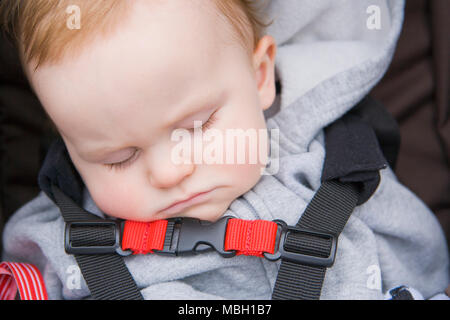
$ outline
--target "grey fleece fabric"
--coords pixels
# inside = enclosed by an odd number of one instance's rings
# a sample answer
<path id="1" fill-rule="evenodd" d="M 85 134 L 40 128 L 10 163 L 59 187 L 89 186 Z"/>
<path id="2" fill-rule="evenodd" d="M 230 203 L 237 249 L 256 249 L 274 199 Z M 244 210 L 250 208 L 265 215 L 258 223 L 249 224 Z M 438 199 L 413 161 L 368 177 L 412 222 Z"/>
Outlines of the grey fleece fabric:
<path id="1" fill-rule="evenodd" d="M 403 2 L 397 0 L 343 1 L 272 0 L 267 10 L 274 21 L 267 32 L 274 36 L 279 47 L 276 65 L 277 76 L 282 85 L 282 92 L 267 115 L 268 129 L 279 129 L 279 171 L 273 175 L 264 175 L 252 189 L 232 202 L 225 214 L 245 219 L 282 219 L 289 224 L 295 224 L 319 187 L 325 153 L 323 128 L 344 114 L 363 98 L 383 75 L 393 54 L 403 19 Z M 383 299 L 388 289 L 401 285 L 412 287 L 419 291 L 426 299 L 444 291 L 449 282 L 449 257 L 443 233 L 435 217 L 420 199 L 398 181 L 391 169 L 381 170 L 381 183 L 374 195 L 365 203 L 355 209 L 339 239 L 336 261 L 333 268 L 327 269 L 321 299 Z M 167 257 L 152 255 L 128 256 L 125 261 L 145 299 L 270 299 L 280 262 L 272 262 L 256 257 L 240 256 L 226 260 L 213 252 L 190 257 Z M 50 299 L 88 299 L 90 295 L 83 278 L 78 284 L 76 262 L 72 256 L 65 254 L 63 246 L 64 222 L 56 205 L 42 192 L 36 198 L 18 210 L 6 225 L 4 236 L 4 259 L 34 263 L 43 273 Z M 369 29 L 366 24 L 373 11 L 367 8 L 372 5 L 378 6 L 381 29 Z M 100 216 L 104 216 L 85 189 L 83 207 Z"/>

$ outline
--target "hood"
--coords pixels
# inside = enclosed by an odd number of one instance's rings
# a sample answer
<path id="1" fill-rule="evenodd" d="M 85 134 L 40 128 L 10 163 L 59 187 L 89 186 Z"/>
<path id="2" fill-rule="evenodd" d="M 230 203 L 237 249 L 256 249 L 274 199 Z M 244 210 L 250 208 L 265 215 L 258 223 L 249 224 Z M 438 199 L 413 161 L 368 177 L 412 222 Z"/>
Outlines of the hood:
<path id="1" fill-rule="evenodd" d="M 304 149 L 320 130 L 344 114 L 359 102 L 376 84 L 383 76 L 391 61 L 400 32 L 403 20 L 404 0 L 271 0 L 266 9 L 269 20 L 273 20 L 273 24 L 268 27 L 266 33 L 274 37 L 278 47 L 276 59 L 276 77 L 281 85 L 281 93 L 274 105 L 267 110 L 266 117 L 270 128 L 289 126 L 290 131 L 294 125 L 302 132 L 300 136 L 290 136 L 300 148 Z"/>

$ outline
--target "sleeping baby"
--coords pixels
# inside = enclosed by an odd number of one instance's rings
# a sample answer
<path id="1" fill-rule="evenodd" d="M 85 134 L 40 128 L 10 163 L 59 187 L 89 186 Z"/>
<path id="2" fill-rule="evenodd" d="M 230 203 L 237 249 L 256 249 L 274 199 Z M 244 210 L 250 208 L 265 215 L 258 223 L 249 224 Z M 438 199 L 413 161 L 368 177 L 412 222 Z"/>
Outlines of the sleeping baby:
<path id="1" fill-rule="evenodd" d="M 213 222 L 226 215 L 247 219 L 282 220 L 294 225 L 318 188 L 325 155 L 323 128 L 343 115 L 365 96 L 381 77 L 390 61 L 401 26 L 402 8 L 400 1 L 376 1 L 390 20 L 383 32 L 377 35 L 340 30 L 339 16 L 346 14 L 364 18 L 366 1 L 353 5 L 347 1 L 338 9 L 325 1 L 271 1 L 267 11 L 275 19 L 273 24 L 265 23 L 255 1 L 192 0 L 186 1 L 111 0 L 107 1 L 7 1 L 2 2 L 0 13 L 16 22 L 15 34 L 25 73 L 33 89 L 64 143 L 71 162 L 83 184 L 82 207 L 98 216 L 143 222 L 179 217 L 190 217 Z M 416 288 L 426 299 L 444 291 L 448 283 L 448 255 L 443 233 L 431 212 L 412 192 L 398 182 L 390 167 L 381 171 L 381 182 L 373 196 L 354 211 L 340 237 L 335 265 L 327 271 L 321 297 L 325 299 L 383 299 L 388 289 L 404 284 Z M 241 256 L 226 260 L 211 252 L 200 255 L 175 258 L 153 255 L 128 256 L 124 260 L 144 299 L 270 299 L 280 264 L 255 257 Z M 68 287 L 69 269 L 77 262 L 64 252 L 64 223 L 57 205 L 42 191 L 37 197 L 16 212 L 6 226 L 4 235 L 5 259 L 33 263 L 41 270 L 51 299 L 86 299 L 91 294 L 83 280 L 78 288 Z M 268 130 L 279 130 L 279 169 L 263 175 L 268 162 L 267 134 Z M 227 129 L 244 135 L 242 148 L 225 142 Z M 205 161 L 204 154 L 219 154 L 230 161 Z M 180 136 L 187 148 L 180 149 Z"/>

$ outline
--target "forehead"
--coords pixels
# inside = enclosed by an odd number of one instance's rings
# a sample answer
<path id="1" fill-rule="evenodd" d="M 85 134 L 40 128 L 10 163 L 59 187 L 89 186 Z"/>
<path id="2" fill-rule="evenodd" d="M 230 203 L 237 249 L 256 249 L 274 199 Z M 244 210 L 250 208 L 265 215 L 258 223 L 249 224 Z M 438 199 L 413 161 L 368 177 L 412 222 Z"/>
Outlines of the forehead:
<path id="1" fill-rule="evenodd" d="M 86 135 L 94 136 L 97 132 L 87 132 L 99 127 L 98 119 L 104 123 L 149 106 L 158 106 L 166 108 L 184 103 L 187 96 L 202 86 L 206 87 L 213 77 L 219 73 L 218 67 L 226 68 L 226 63 L 237 60 L 238 56 L 246 56 L 238 44 L 234 44 L 229 35 L 231 27 L 221 19 L 212 1 L 155 1 L 139 0 L 134 2 L 126 21 L 121 22 L 115 32 L 104 38 L 99 38 L 84 49 L 82 53 L 73 58 L 69 56 L 58 64 L 43 66 L 29 76 L 32 84 L 46 110 L 62 132 L 70 135 L 70 130 L 82 126 Z M 77 129 L 77 135 L 81 134 Z"/>

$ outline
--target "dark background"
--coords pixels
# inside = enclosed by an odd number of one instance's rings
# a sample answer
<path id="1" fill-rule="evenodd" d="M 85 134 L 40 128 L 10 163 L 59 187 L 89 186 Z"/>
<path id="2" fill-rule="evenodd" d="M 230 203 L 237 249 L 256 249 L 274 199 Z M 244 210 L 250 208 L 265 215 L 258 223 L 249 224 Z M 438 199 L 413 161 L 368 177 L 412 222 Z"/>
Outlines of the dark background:
<path id="1" fill-rule="evenodd" d="M 401 133 L 401 145 L 396 168 L 396 173 L 400 181 L 414 192 L 430 207 L 441 223 L 448 239 L 450 238 L 450 109 L 449 105 L 450 79 L 450 0 L 407 0 L 404 26 L 392 64 L 385 76 L 372 92 L 372 96 L 381 101 L 398 122 Z M 11 214 L 38 194 L 37 174 L 50 143 L 56 135 L 39 102 L 32 92 L 21 70 L 17 55 L 10 43 L 0 36 L 0 225 L 0 231 Z"/>

